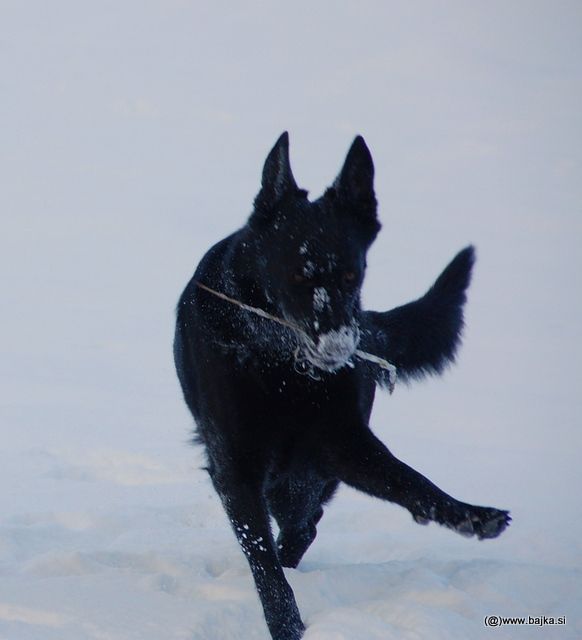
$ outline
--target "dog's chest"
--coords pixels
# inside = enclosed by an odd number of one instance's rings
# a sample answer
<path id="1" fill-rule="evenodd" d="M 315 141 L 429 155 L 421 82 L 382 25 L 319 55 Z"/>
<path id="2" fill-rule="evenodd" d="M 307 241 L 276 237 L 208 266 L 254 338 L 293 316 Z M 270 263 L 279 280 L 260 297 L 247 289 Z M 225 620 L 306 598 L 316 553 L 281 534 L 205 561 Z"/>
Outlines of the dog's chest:
<path id="1" fill-rule="evenodd" d="M 362 391 L 362 382 L 359 375 L 353 370 L 347 368 L 332 374 L 323 372 L 316 380 L 306 373 L 295 370 L 293 361 L 264 363 L 259 360 L 256 367 L 248 366 L 244 370 L 246 385 L 250 397 L 255 397 L 268 415 L 276 416 L 280 422 L 288 423 L 295 429 L 302 427 L 312 428 L 325 422 L 336 421 L 346 415 L 351 415 L 359 411 Z"/>

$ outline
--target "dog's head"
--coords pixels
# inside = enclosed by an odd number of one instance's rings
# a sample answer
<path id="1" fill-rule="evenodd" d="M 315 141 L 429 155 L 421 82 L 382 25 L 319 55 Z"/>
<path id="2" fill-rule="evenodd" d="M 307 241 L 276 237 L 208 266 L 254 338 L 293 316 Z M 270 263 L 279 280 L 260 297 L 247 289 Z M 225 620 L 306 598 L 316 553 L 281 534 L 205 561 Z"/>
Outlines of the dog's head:
<path id="1" fill-rule="evenodd" d="M 364 277 L 367 251 L 380 229 L 376 211 L 377 207 L 373 186 L 374 168 L 370 153 L 362 137 L 355 139 L 347 155 L 344 165 L 332 186 L 318 199 L 312 202 L 307 197 L 307 192 L 298 188 L 290 168 L 288 135 L 284 132 L 268 155 L 263 170 L 262 187 L 255 201 L 255 209 L 248 222 L 260 271 L 259 278 L 265 289 L 265 295 L 283 317 L 301 328 L 300 340 L 303 356 L 320 370 L 333 371 L 343 366 L 355 352 L 359 339 L 360 292 Z"/>

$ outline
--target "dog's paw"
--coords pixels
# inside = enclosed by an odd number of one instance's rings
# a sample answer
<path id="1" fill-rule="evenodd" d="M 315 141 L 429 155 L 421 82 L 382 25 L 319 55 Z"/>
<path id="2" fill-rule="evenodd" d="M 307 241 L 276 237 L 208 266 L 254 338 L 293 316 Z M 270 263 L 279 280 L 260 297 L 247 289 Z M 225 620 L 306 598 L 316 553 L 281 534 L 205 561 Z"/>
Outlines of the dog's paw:
<path id="1" fill-rule="evenodd" d="M 511 522 L 511 517 L 508 511 L 485 507 L 480 507 L 468 505 L 461 505 L 460 509 L 454 509 L 454 514 L 450 514 L 444 521 L 443 524 L 460 534 L 467 537 L 477 536 L 479 540 L 495 538 L 501 534 Z"/>
<path id="2" fill-rule="evenodd" d="M 312 521 L 301 529 L 293 530 L 282 530 L 279 535 L 277 541 L 277 553 L 282 566 L 290 568 L 296 568 L 304 554 L 315 538 L 317 533 L 316 526 Z"/>

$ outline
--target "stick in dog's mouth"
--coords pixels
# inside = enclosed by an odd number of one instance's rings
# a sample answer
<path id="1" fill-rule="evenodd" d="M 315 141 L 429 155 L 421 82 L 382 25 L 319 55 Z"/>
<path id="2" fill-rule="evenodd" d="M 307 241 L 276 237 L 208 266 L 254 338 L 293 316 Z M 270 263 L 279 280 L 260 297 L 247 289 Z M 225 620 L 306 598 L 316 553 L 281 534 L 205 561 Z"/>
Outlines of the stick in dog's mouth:
<path id="1" fill-rule="evenodd" d="M 375 355 L 358 349 L 353 349 L 349 357 L 339 366 L 328 366 L 325 360 L 326 346 L 335 346 L 339 344 L 343 347 L 347 347 L 347 341 L 352 339 L 354 348 L 359 340 L 359 331 L 355 332 L 349 327 L 345 327 L 337 331 L 330 332 L 319 339 L 318 345 L 323 345 L 323 349 L 315 344 L 305 331 L 296 324 L 268 313 L 260 308 L 248 305 L 210 287 L 198 281 L 194 281 L 198 287 L 226 301 L 263 318 L 271 320 L 293 330 L 299 336 L 301 344 L 295 351 L 295 370 L 300 373 L 304 373 L 317 380 L 321 377 L 315 372 L 314 367 L 330 372 L 334 371 L 344 366 L 354 366 L 350 359 L 352 355 L 375 364 L 388 372 L 388 385 L 389 393 L 393 392 L 397 377 L 397 367 L 386 360 Z"/>

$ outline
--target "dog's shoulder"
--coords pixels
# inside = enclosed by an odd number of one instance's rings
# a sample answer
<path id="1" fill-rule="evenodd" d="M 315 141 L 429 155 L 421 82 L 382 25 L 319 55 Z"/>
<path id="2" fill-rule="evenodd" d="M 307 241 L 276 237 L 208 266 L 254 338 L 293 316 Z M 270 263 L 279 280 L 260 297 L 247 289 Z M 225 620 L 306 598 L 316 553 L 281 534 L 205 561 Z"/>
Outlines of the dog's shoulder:
<path id="1" fill-rule="evenodd" d="M 288 356 L 290 332 L 271 320 L 260 317 L 249 310 L 250 306 L 266 309 L 267 304 L 256 262 L 257 258 L 249 249 L 252 239 L 252 231 L 248 225 L 213 245 L 203 257 L 179 301 L 177 311 L 177 320 L 182 333 L 200 344 L 212 345 L 227 358 L 234 356 L 237 362 L 246 362 L 260 354 L 260 361 L 263 357 Z"/>

